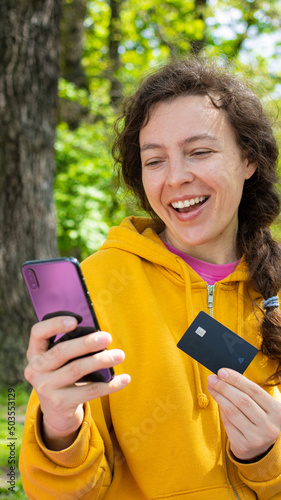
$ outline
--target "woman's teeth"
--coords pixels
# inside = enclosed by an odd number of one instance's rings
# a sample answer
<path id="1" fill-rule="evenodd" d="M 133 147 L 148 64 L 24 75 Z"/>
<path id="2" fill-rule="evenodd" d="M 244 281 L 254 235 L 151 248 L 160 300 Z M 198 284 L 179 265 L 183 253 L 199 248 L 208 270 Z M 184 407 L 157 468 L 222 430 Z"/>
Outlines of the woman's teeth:
<path id="1" fill-rule="evenodd" d="M 198 197 L 186 200 L 175 202 L 171 203 L 171 204 L 174 209 L 188 208 L 191 206 L 195 205 L 204 201 L 207 199 L 205 196 L 200 196 L 202 197 Z"/>

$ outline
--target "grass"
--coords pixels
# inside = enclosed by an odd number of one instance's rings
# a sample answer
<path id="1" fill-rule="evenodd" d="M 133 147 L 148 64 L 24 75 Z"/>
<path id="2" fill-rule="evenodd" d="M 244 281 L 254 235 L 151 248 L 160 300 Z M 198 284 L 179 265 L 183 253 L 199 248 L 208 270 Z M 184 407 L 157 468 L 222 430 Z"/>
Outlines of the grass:
<path id="1" fill-rule="evenodd" d="M 10 388 L 9 387 L 1 388 L 0 393 L 0 500 L 27 500 L 28 497 L 24 493 L 18 468 L 18 461 L 22 438 L 25 411 L 30 392 L 30 389 L 27 384 L 22 383 Z M 10 401 L 9 408 L 12 421 L 14 419 L 13 412 L 14 410 L 16 415 L 15 430 L 15 436 L 9 435 L 8 423 L 8 401 Z M 9 479 L 15 479 L 15 483 L 8 483 Z M 11 431 L 13 424 L 10 420 Z M 17 437 L 13 444 L 13 438 Z M 12 473 L 16 477 L 9 476 Z M 14 466 L 16 470 L 10 468 Z M 9 448 L 8 444 L 12 444 Z"/>

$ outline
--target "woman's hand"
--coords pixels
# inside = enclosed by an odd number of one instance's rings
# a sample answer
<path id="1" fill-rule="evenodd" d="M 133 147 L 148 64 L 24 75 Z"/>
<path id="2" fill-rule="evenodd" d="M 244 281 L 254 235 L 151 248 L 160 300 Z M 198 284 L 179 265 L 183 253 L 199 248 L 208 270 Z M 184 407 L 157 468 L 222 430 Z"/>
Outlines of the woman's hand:
<path id="1" fill-rule="evenodd" d="M 230 442 L 230 448 L 235 457 L 241 460 L 251 461 L 266 453 L 269 449 L 276 441 L 280 434 L 281 430 L 281 403 L 277 401 L 258 385 L 249 380 L 244 376 L 237 372 L 231 369 L 222 369 L 218 371 L 218 376 L 211 374 L 208 378 L 208 389 L 211 395 L 219 405 L 224 426 Z"/>
<path id="2" fill-rule="evenodd" d="M 97 332 L 75 339 L 60 343 L 48 351 L 49 340 L 52 336 L 74 330 L 78 324 L 75 318 L 60 316 L 40 322 L 34 325 L 31 332 L 27 356 L 29 362 L 25 370 L 25 377 L 33 386 L 39 398 L 43 415 L 43 431 L 45 444 L 51 449 L 59 450 L 67 447 L 74 441 L 84 418 L 83 404 L 88 401 L 120 390 L 130 382 L 130 376 L 124 374 L 116 376 L 108 383 L 90 383 L 83 385 L 75 385 L 76 381 L 87 374 L 97 370 L 114 366 L 122 362 L 125 357 L 124 352 L 118 349 L 110 350 L 105 350 L 112 342 L 111 334 L 104 332 Z M 70 360 L 89 353 L 94 354 L 66 364 Z"/>

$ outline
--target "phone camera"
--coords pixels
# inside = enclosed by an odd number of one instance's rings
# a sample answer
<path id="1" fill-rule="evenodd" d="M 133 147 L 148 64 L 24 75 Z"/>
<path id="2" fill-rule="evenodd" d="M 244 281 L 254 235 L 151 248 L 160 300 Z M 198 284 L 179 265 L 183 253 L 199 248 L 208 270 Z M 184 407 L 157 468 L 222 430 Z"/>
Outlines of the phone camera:
<path id="1" fill-rule="evenodd" d="M 39 286 L 38 283 L 36 276 L 36 275 L 32 269 L 27 269 L 25 274 L 26 274 L 27 281 L 30 289 L 33 290 L 37 290 Z"/>

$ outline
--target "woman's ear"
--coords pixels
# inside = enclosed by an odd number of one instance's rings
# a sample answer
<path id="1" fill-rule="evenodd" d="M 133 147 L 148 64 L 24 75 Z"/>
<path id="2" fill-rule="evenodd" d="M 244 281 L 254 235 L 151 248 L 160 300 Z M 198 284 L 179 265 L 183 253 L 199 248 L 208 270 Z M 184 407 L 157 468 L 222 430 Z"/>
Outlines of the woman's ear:
<path id="1" fill-rule="evenodd" d="M 247 157 L 245 160 L 245 180 L 250 179 L 255 172 L 257 168 L 257 163 L 253 161 L 250 161 Z"/>

